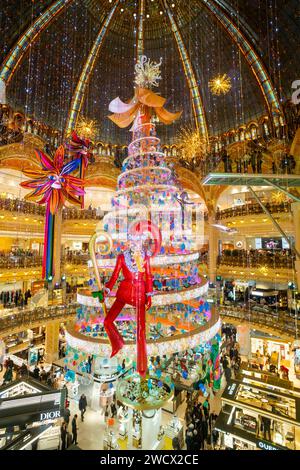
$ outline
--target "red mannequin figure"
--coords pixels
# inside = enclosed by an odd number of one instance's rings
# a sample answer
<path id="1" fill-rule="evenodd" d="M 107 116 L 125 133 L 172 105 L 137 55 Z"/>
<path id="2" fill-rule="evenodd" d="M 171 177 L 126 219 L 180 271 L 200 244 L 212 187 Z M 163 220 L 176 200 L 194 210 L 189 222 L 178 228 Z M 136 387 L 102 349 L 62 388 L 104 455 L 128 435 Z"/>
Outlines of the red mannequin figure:
<path id="1" fill-rule="evenodd" d="M 115 268 L 110 280 L 106 285 L 106 291 L 110 292 L 115 284 L 121 270 L 124 278 L 121 282 L 116 295 L 116 299 L 106 316 L 104 322 L 104 326 L 112 346 L 112 358 L 123 347 L 124 341 L 117 329 L 114 323 L 115 320 L 126 304 L 133 305 L 136 309 L 136 331 L 137 353 L 137 371 L 143 378 L 147 370 L 146 329 L 145 313 L 151 306 L 151 298 L 153 286 L 150 265 L 150 258 L 143 248 L 143 242 L 147 237 L 146 230 L 154 237 L 155 245 L 154 253 L 150 256 L 154 256 L 159 252 L 161 244 L 161 234 L 158 228 L 149 221 L 140 221 L 135 223 L 129 231 L 129 239 L 131 242 L 129 249 L 118 255 Z"/>

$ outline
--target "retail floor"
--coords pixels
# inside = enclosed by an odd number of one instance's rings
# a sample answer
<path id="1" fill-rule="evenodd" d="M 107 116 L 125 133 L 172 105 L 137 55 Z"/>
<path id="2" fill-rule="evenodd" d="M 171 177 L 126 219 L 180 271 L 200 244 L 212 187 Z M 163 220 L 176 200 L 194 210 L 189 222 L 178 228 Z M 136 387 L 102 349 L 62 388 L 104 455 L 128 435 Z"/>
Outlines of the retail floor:
<path id="1" fill-rule="evenodd" d="M 71 417 L 69 427 L 69 432 L 71 432 L 71 421 L 75 413 L 78 415 L 78 446 L 84 450 L 103 450 L 103 440 L 105 433 L 106 426 L 104 418 L 104 411 L 93 411 L 88 407 L 84 417 L 84 421 L 81 423 L 80 414 L 78 407 L 78 401 L 74 399 L 70 399 L 70 405 Z M 211 411 L 220 412 L 221 406 L 221 401 L 220 397 L 225 386 L 225 382 L 223 377 L 221 388 L 217 393 L 217 394 L 210 399 L 210 407 Z M 179 407 L 176 413 L 178 417 L 184 419 L 186 408 L 186 402 L 184 401 Z M 167 425 L 172 416 L 170 413 L 162 411 L 162 425 Z M 164 450 L 172 450 L 172 444 L 171 439 L 165 438 Z M 121 450 L 122 449 L 126 449 L 127 440 L 117 440 Z M 115 429 L 116 435 L 117 433 L 117 429 Z"/>

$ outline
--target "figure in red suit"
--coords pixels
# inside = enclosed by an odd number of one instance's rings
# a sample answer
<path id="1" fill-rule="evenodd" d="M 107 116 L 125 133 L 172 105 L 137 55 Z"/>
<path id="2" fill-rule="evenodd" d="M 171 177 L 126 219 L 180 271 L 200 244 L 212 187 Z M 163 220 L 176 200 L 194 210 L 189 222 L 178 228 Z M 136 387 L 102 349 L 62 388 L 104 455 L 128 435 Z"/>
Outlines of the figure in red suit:
<path id="1" fill-rule="evenodd" d="M 136 310 L 136 332 L 137 354 L 137 371 L 143 378 L 147 370 L 146 328 L 145 312 L 151 307 L 151 296 L 153 293 L 153 284 L 150 266 L 150 256 L 156 255 L 160 251 L 161 243 L 161 234 L 158 228 L 149 221 L 138 221 L 129 230 L 129 238 L 130 242 L 129 249 L 118 255 L 114 272 L 105 287 L 106 292 L 109 293 L 113 288 L 121 271 L 124 278 L 121 282 L 116 294 L 116 299 L 106 316 L 104 322 L 104 326 L 110 341 L 112 348 L 111 358 L 124 346 L 124 340 L 113 323 L 126 304 L 133 306 Z M 143 243 L 147 237 L 146 232 L 150 232 L 154 240 L 154 252 L 149 256 L 144 248 Z"/>

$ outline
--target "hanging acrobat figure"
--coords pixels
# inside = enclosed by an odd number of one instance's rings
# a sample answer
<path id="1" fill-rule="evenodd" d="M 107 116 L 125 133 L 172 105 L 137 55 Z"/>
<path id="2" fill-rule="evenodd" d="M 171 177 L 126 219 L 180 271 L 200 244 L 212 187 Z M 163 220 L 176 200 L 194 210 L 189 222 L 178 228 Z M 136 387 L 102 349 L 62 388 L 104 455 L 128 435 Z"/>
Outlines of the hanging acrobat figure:
<path id="1" fill-rule="evenodd" d="M 187 192 L 186 191 L 182 191 L 179 196 L 178 194 L 175 196 L 181 207 L 181 228 L 183 233 L 184 233 L 185 227 L 185 206 L 188 205 L 194 205 L 194 202 L 189 200 L 189 196 Z"/>
<path id="2" fill-rule="evenodd" d="M 116 294 L 116 299 L 106 316 L 104 322 L 104 326 L 110 341 L 112 348 L 112 352 L 111 357 L 115 356 L 124 345 L 124 341 L 117 329 L 114 322 L 126 304 L 133 306 L 136 310 L 137 371 L 143 378 L 147 370 L 146 327 L 146 322 L 145 313 L 151 306 L 151 296 L 153 293 L 153 284 L 150 265 L 150 258 L 158 254 L 161 247 L 161 233 L 157 226 L 150 221 L 142 220 L 133 223 L 129 230 L 129 248 L 117 256 L 116 265 L 110 280 L 106 284 L 105 291 L 108 295 L 113 288 L 121 271 L 124 278 L 120 284 Z M 154 247 L 152 252 L 145 247 L 146 240 L 149 239 L 149 234 L 153 237 Z"/>

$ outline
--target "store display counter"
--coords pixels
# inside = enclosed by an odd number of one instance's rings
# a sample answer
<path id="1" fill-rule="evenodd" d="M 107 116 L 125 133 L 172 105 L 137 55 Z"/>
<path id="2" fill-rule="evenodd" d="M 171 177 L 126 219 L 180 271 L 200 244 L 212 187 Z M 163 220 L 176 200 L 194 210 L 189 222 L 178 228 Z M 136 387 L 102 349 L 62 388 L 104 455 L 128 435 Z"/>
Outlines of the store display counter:
<path id="1" fill-rule="evenodd" d="M 292 382 L 288 380 L 279 378 L 276 373 L 274 373 L 264 370 L 256 369 L 252 367 L 248 363 L 244 362 L 242 362 L 239 373 L 245 376 L 248 376 L 254 378 L 260 379 L 264 382 L 266 383 L 270 383 L 272 385 L 276 385 L 280 386 L 285 389 L 290 389 L 294 387 Z"/>
<path id="2" fill-rule="evenodd" d="M 222 404 L 222 411 L 219 415 L 215 427 L 221 434 L 221 446 L 234 449 L 291 450 L 300 450 L 300 390 L 289 390 L 269 383 L 265 383 L 260 379 L 245 376 L 238 380 L 231 381 L 225 388 L 221 398 Z"/>

